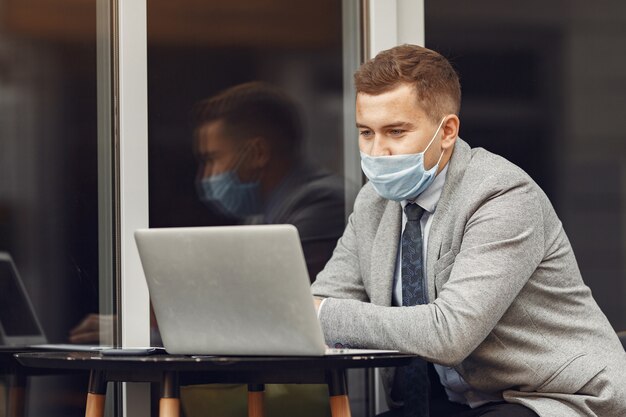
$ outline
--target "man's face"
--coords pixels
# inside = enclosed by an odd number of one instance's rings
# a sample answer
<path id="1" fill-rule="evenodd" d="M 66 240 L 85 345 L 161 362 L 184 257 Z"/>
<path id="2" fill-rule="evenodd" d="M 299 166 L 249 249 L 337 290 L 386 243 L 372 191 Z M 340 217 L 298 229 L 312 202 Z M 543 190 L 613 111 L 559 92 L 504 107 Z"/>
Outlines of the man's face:
<path id="1" fill-rule="evenodd" d="M 436 132 L 439 122 L 432 121 L 418 104 L 418 100 L 415 88 L 407 84 L 402 84 L 392 90 L 378 95 L 370 95 L 363 93 L 358 94 L 356 100 L 356 120 L 359 131 L 359 147 L 361 152 L 371 156 L 383 156 L 420 153 L 424 151 Z M 436 164 L 441 154 L 442 150 L 439 138 L 441 135 L 441 131 L 424 156 L 425 168 L 430 169 Z"/>
<path id="2" fill-rule="evenodd" d="M 197 177 L 198 180 L 219 174 L 236 168 L 240 180 L 245 181 L 249 175 L 246 162 L 250 158 L 246 158 L 245 151 L 245 142 L 230 138 L 225 135 L 222 121 L 214 121 L 204 125 L 199 129 L 196 144 L 196 152 L 199 163 Z"/>

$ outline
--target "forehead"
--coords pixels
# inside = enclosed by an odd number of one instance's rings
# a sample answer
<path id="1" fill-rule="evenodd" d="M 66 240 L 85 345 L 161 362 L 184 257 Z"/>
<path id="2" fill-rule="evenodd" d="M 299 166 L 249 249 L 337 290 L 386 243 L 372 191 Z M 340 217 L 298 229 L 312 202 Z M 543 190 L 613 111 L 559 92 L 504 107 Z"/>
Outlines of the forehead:
<path id="1" fill-rule="evenodd" d="M 226 136 L 223 121 L 219 120 L 207 123 L 203 125 L 198 129 L 196 141 L 196 145 L 199 152 L 204 153 L 220 151 L 228 151 L 236 149 L 232 139 Z"/>
<path id="2" fill-rule="evenodd" d="M 393 89 L 380 94 L 372 95 L 364 93 L 358 93 L 356 99 L 356 109 L 357 123 L 372 123 L 376 121 L 387 121 L 387 119 L 403 119 L 408 118 L 414 120 L 420 120 L 426 118 L 426 114 L 419 103 L 418 97 L 414 87 L 408 84 L 401 84 Z"/>

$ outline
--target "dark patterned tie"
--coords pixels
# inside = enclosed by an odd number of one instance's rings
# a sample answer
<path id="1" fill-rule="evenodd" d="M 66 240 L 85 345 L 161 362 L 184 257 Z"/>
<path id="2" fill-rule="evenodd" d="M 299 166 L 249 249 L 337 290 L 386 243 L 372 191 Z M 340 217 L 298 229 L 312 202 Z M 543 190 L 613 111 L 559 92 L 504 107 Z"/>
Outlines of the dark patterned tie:
<path id="1" fill-rule="evenodd" d="M 402 253 L 401 273 L 402 277 L 402 306 L 412 306 L 427 303 L 427 290 L 424 278 L 423 264 L 422 260 L 423 246 L 420 220 L 424 211 L 421 207 L 413 203 L 408 203 L 405 208 L 407 222 L 401 239 Z M 427 364 L 424 360 L 417 358 L 401 370 L 399 374 L 404 405 L 404 417 L 429 417 L 429 382 Z"/>

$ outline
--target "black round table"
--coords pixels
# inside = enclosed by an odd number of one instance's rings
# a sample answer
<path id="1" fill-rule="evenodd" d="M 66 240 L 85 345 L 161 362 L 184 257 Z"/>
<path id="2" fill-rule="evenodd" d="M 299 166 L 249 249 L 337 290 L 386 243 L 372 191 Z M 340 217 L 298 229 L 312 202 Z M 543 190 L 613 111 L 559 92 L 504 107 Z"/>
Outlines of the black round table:
<path id="1" fill-rule="evenodd" d="M 184 385 L 215 383 L 236 383 L 249 384 L 248 407 L 250 417 L 263 417 L 263 384 L 276 383 L 326 383 L 329 388 L 331 413 L 333 417 L 350 417 L 346 383 L 346 370 L 354 368 L 394 367 L 406 365 L 416 356 L 401 353 L 337 355 L 319 357 L 211 356 L 191 356 L 162 354 L 142 356 L 115 356 L 92 352 L 31 352 L 15 354 L 17 361 L 25 367 L 70 370 L 90 370 L 90 379 L 88 391 L 86 417 L 102 417 L 104 412 L 104 401 L 107 381 L 132 382 L 159 382 L 161 386 L 159 417 L 178 417 L 180 413 L 179 386 Z"/>
<path id="2" fill-rule="evenodd" d="M 43 348 L 23 346 L 0 346 L 0 373 L 9 377 L 6 396 L 5 413 L 6 417 L 22 417 L 25 415 L 26 389 L 26 382 L 28 377 L 35 376 L 82 373 L 86 372 L 86 369 L 81 370 L 37 368 L 23 366 L 16 358 L 16 353 L 42 352 Z"/>

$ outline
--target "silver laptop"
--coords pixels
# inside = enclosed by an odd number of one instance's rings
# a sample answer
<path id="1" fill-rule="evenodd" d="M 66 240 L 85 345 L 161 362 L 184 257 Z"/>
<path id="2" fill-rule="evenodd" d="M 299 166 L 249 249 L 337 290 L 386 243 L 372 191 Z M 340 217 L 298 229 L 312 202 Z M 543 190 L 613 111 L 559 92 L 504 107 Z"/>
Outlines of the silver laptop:
<path id="1" fill-rule="evenodd" d="M 168 353 L 195 355 L 248 355 L 321 356 L 326 354 L 381 353 L 390 351 L 356 350 L 327 351 L 320 325 L 315 313 L 309 279 L 297 229 L 290 225 L 259 225 L 186 228 L 147 229 L 135 231 L 135 236 L 151 299 L 164 346 Z"/>

